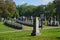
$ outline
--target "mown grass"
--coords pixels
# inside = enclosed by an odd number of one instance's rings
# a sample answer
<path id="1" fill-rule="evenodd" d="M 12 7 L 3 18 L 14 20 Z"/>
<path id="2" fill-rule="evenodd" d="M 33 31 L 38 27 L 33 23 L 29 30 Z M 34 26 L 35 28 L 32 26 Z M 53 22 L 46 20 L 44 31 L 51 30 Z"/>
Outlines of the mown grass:
<path id="1" fill-rule="evenodd" d="M 40 31 L 41 35 L 37 36 L 31 36 L 32 31 L 30 30 L 26 30 L 19 32 L 7 33 L 0 33 L 0 39 L 1 40 L 60 40 L 60 28 L 57 28 L 53 29 L 41 29 Z M 3 22 L 0 22 L 0 32 L 2 31 L 15 30 L 15 29 L 8 27 L 4 25 L 3 26 Z"/>
<path id="2" fill-rule="evenodd" d="M 31 36 L 31 32 L 33 31 L 24 31 L 11 33 L 0 33 L 0 40 L 60 40 L 60 28 L 56 28 L 58 29 L 48 29 L 40 30 L 41 34 L 42 35 L 36 36 Z"/>
<path id="3" fill-rule="evenodd" d="M 11 28 L 7 26 L 5 26 L 3 22 L 0 22 L 0 33 L 1 31 L 5 31 L 16 30 L 13 28 Z"/>

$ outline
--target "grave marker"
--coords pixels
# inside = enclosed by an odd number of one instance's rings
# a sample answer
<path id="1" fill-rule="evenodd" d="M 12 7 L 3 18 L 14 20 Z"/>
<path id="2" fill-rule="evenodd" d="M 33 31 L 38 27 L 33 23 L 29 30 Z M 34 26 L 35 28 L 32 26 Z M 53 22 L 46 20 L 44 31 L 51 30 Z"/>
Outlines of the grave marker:
<path id="1" fill-rule="evenodd" d="M 38 17 L 34 17 L 33 20 L 33 30 L 31 34 L 33 36 L 35 36 L 40 35 L 39 28 L 39 22 Z"/>

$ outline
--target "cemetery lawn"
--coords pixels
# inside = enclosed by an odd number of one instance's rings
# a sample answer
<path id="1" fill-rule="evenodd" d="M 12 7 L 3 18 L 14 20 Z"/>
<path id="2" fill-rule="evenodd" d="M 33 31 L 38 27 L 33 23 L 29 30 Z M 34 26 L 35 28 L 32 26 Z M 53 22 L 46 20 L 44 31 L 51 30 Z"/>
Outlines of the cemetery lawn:
<path id="1" fill-rule="evenodd" d="M 30 30 L 26 30 L 19 32 L 7 33 L 0 33 L 0 40 L 60 40 L 60 28 L 56 28 L 54 29 L 49 29 L 39 30 L 41 31 L 41 35 L 37 36 L 31 36 L 31 32 L 33 31 Z"/>
<path id="2" fill-rule="evenodd" d="M 3 31 L 5 31 L 16 30 L 16 29 L 8 27 L 9 26 L 5 26 L 3 22 L 0 22 L 0 32 Z"/>
<path id="3" fill-rule="evenodd" d="M 12 32 L 4 33 L 0 33 L 0 40 L 60 40 L 60 28 L 56 28 L 52 29 L 40 29 L 41 35 L 37 36 L 31 36 L 32 30 L 25 30 L 17 32 Z M 17 30 L 4 25 L 3 22 L 0 22 L 0 32 L 8 31 L 15 30 Z"/>

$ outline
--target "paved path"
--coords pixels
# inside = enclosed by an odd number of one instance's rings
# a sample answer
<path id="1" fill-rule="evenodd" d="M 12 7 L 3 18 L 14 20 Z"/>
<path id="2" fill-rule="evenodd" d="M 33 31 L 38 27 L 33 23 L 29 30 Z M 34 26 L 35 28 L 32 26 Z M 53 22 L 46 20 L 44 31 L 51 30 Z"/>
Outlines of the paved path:
<path id="1" fill-rule="evenodd" d="M 3 33 L 7 33 L 18 32 L 29 30 L 33 30 L 31 29 L 21 29 L 23 30 L 19 30 L 9 31 L 0 32 L 0 34 Z M 49 29 L 60 28 L 60 27 L 46 27 L 44 28 L 42 29 Z M 40 27 L 40 29 L 41 29 L 41 28 Z"/>
<path id="2" fill-rule="evenodd" d="M 1 33 L 7 33 L 18 32 L 23 31 L 21 30 L 16 30 L 12 31 L 8 31 L 0 32 Z"/>
<path id="3" fill-rule="evenodd" d="M 60 28 L 60 27 L 46 27 L 43 29 L 49 29 Z"/>

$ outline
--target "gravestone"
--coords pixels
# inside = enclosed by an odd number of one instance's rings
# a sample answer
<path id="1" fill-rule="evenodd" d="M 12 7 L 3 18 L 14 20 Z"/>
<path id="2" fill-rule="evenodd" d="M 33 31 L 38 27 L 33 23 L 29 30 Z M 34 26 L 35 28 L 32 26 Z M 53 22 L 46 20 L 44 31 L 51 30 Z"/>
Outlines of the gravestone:
<path id="1" fill-rule="evenodd" d="M 34 17 L 33 20 L 33 30 L 31 34 L 33 36 L 35 36 L 40 35 L 39 28 L 39 22 L 38 17 Z"/>
<path id="2" fill-rule="evenodd" d="M 31 21 L 33 24 L 33 16 L 31 16 Z"/>
<path id="3" fill-rule="evenodd" d="M 14 22 L 10 20 L 6 20 L 4 23 L 4 25 L 8 26 L 12 28 L 18 29 L 22 29 L 22 25 L 18 23 Z"/>
<path id="4" fill-rule="evenodd" d="M 51 26 L 58 26 L 59 24 L 59 23 L 56 19 L 56 15 L 53 19 L 51 16 L 51 18 L 48 25 Z"/>
<path id="5" fill-rule="evenodd" d="M 55 18 L 55 25 L 58 26 L 59 25 L 59 21 L 56 20 L 56 15 Z"/>
<path id="6" fill-rule="evenodd" d="M 40 25 L 39 28 L 40 26 L 43 30 L 44 25 L 43 21 L 44 23 L 44 14 L 41 14 L 40 17 Z"/>
<path id="7" fill-rule="evenodd" d="M 50 22 L 52 26 L 53 22 L 53 18 L 51 16 L 51 22 Z"/>
<path id="8" fill-rule="evenodd" d="M 4 21 L 4 18 L 1 18 L 2 21 Z"/>
<path id="9" fill-rule="evenodd" d="M 35 36 L 40 35 L 39 28 L 39 20 L 38 19 L 40 18 L 36 17 L 33 17 L 33 23 L 31 22 L 24 21 L 26 22 L 17 20 L 17 24 L 18 23 L 29 26 L 33 26 L 33 30 L 31 34 L 31 36 Z"/>

